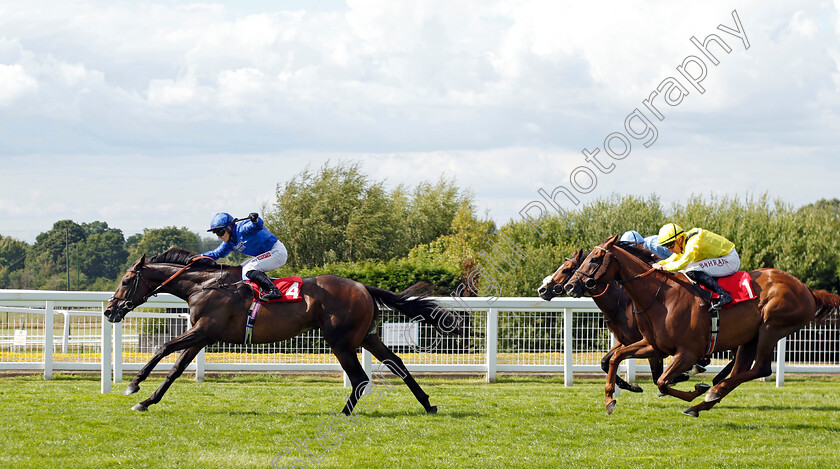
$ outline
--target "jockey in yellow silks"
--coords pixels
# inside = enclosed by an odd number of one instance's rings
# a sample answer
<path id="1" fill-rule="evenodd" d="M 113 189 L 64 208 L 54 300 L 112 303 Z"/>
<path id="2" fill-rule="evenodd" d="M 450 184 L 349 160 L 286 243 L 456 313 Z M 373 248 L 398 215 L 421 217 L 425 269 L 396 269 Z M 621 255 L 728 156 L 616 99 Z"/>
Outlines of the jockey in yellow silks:
<path id="1" fill-rule="evenodd" d="M 673 272 L 682 271 L 692 280 L 718 294 L 720 298 L 717 302 L 713 302 L 712 308 L 718 309 L 732 301 L 731 295 L 717 284 L 716 278 L 728 276 L 737 272 L 740 267 L 740 259 L 734 244 L 724 237 L 710 231 L 699 228 L 694 228 L 686 232 L 679 226 L 673 223 L 667 223 L 659 230 L 659 242 L 671 252 L 671 256 L 654 265 L 657 269 Z"/>

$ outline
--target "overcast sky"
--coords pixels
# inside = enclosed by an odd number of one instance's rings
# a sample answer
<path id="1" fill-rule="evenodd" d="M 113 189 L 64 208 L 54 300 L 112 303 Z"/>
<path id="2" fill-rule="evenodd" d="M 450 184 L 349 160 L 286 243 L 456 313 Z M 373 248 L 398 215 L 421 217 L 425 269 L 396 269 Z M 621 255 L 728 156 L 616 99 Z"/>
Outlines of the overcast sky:
<path id="1" fill-rule="evenodd" d="M 840 163 L 836 155 L 840 138 L 840 1 L 612 2 L 518 1 L 207 1 L 1 1 L 0 8 L 0 233 L 30 242 L 59 220 L 104 221 L 130 235 L 148 227 L 183 226 L 202 232 L 217 210 L 243 216 L 273 200 L 275 189 L 308 165 L 317 170 L 326 161 L 358 161 L 373 180 L 412 185 L 446 175 L 474 192 L 478 206 L 502 225 L 531 202 L 563 185 L 582 203 L 612 194 L 659 195 L 666 203 L 683 201 L 692 194 L 745 196 L 765 193 L 798 206 L 823 198 L 840 197 Z M 617 132 L 632 144 L 627 155 L 616 159 L 605 152 L 605 139 Z M 641 139 L 629 134 L 645 130 L 640 117 L 625 127 L 625 119 L 637 108 L 657 131 Z M 712 42 L 707 46 L 717 66 L 690 41 L 693 36 L 701 42 L 715 33 L 731 52 Z M 705 65 L 702 94 L 676 68 L 689 58 L 684 72 L 697 77 L 703 72 L 692 56 Z M 651 94 L 671 76 L 684 87 L 670 87 L 672 103 Z M 613 155 L 623 152 L 621 138 L 611 139 Z M 594 161 L 584 159 L 583 150 L 601 150 Z M 660 121 L 644 100 L 661 113 Z"/>

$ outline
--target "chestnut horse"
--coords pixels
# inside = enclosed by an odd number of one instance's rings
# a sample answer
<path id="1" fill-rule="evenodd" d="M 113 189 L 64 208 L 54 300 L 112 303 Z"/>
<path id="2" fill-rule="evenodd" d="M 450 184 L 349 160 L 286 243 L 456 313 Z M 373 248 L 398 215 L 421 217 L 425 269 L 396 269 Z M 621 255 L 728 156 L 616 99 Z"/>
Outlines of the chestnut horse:
<path id="1" fill-rule="evenodd" d="M 711 333 L 710 316 L 707 302 L 685 276 L 652 269 L 648 264 L 615 244 L 619 236 L 613 236 L 592 251 L 564 287 L 568 294 L 579 298 L 585 290 L 594 290 L 600 282 L 621 281 L 637 310 L 637 322 L 644 339 L 618 351 L 610 363 L 608 378 L 616 375 L 619 362 L 629 356 L 646 357 L 665 354 L 674 356 L 656 384 L 661 392 L 690 402 L 703 393 L 680 391 L 671 387 L 677 376 L 690 368 L 698 358 L 714 351 L 738 348 L 732 373 L 709 390 L 703 402 L 685 410 L 684 414 L 697 417 L 701 411 L 710 409 L 741 383 L 771 374 L 772 352 L 778 340 L 800 329 L 813 320 L 823 320 L 840 308 L 840 297 L 823 290 L 813 290 L 788 273 L 775 269 L 761 269 L 750 272 L 752 290 L 758 295 L 758 299 L 742 302 L 720 312 L 720 331 L 713 350 L 707 351 Z M 612 390 L 608 381 L 607 400 Z"/>
<path id="2" fill-rule="evenodd" d="M 262 304 L 256 315 L 251 343 L 258 344 L 286 340 L 308 330 L 319 328 L 350 380 L 353 389 L 342 411 L 349 416 L 364 391 L 368 378 L 357 357 L 356 349 L 361 345 L 403 380 L 428 413 L 436 413 L 437 407 L 429 404 L 429 397 L 420 387 L 397 356 L 384 344 L 375 330 L 379 314 L 377 302 L 389 306 L 410 318 L 428 322 L 445 334 L 460 333 L 460 319 L 427 298 L 410 298 L 404 294 L 397 294 L 334 275 L 321 275 L 304 279 L 299 291 L 304 300 L 299 302 Z M 203 347 L 219 342 L 241 344 L 245 342 L 246 322 L 254 296 L 251 287 L 242 283 L 241 267 L 221 265 L 209 258 L 196 258 L 196 254 L 177 248 L 173 248 L 147 262 L 144 256 L 133 264 L 127 271 L 103 313 L 110 322 L 119 322 L 132 310 L 159 292 L 167 292 L 188 302 L 192 327 L 183 334 L 161 346 L 128 386 L 126 396 L 139 391 L 139 383 L 145 379 L 161 359 L 174 352 L 182 351 L 179 357 L 161 385 L 149 398 L 135 405 L 132 409 L 143 411 L 160 400 L 174 380 L 178 378 Z"/>
<path id="3" fill-rule="evenodd" d="M 603 314 L 605 324 L 618 341 L 601 360 L 601 366 L 604 373 L 609 373 L 610 361 L 619 349 L 644 339 L 636 323 L 632 300 L 618 282 L 601 283 L 603 290 L 587 292 L 592 298 Z M 553 297 L 565 294 L 564 286 L 590 253 L 580 250 L 568 259 L 550 276 L 546 277 L 537 293 L 543 300 L 550 301 Z M 655 383 L 663 372 L 663 354 L 648 357 L 653 382 Z M 656 260 L 652 253 L 642 248 L 634 248 L 632 244 L 620 243 L 650 265 Z M 628 383 L 616 374 L 614 382 L 619 388 L 638 393 L 644 391 L 639 385 Z M 712 379 L 715 385 L 728 375 L 734 363 L 733 359 Z M 607 413 L 612 414 L 617 402 L 611 399 L 606 402 Z M 675 383 L 689 380 L 689 375 L 684 373 L 675 378 Z M 706 390 L 711 386 L 698 383 L 699 388 Z"/>

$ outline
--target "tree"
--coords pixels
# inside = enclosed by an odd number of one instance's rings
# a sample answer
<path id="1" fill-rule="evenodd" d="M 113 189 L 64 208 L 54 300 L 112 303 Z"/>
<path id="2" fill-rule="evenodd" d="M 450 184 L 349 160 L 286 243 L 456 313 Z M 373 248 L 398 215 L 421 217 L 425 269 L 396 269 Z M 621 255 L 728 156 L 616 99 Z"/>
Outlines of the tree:
<path id="1" fill-rule="evenodd" d="M 30 256 L 35 262 L 57 265 L 65 262 L 66 250 L 69 245 L 77 243 L 86 237 L 85 229 L 80 225 L 70 220 L 62 220 L 55 223 L 52 229 L 37 236 L 35 244 L 32 247 L 32 252 L 35 256 Z"/>
<path id="2" fill-rule="evenodd" d="M 85 240 L 80 242 L 77 247 L 78 262 L 81 272 L 91 279 L 102 277 L 112 279 L 121 273 L 129 255 L 125 247 L 125 241 L 121 230 L 108 228 L 106 223 L 103 229 L 92 230 Z"/>
<path id="3" fill-rule="evenodd" d="M 472 194 L 462 194 L 453 180 L 442 177 L 436 183 L 422 182 L 414 190 L 407 215 L 409 242 L 412 246 L 429 243 L 438 238 L 452 233 L 452 224 L 455 217 L 464 202 L 472 203 Z"/>
<path id="4" fill-rule="evenodd" d="M 25 242 L 17 240 L 11 237 L 6 237 L 0 234 L 0 271 L 11 271 L 18 270 L 23 268 L 28 246 Z"/>
<path id="5" fill-rule="evenodd" d="M 289 264 L 294 267 L 315 266 L 335 262 L 370 260 L 387 260 L 404 256 L 416 245 L 431 242 L 441 236 L 450 234 L 453 220 L 463 201 L 471 202 L 471 196 L 462 194 L 453 181 L 442 178 L 435 184 L 421 183 L 411 191 L 401 185 L 388 193 L 382 181 L 372 182 L 361 171 L 359 163 L 341 163 L 334 165 L 327 163 L 316 173 L 306 169 L 277 190 L 276 204 L 267 210 L 265 218 L 268 226 L 284 243 L 289 251 Z"/>
<path id="6" fill-rule="evenodd" d="M 142 236 L 138 239 L 134 237 L 130 238 L 132 242 L 136 242 L 132 248 L 128 261 L 132 262 L 143 255 L 150 257 L 161 253 L 172 247 L 180 247 L 198 253 L 200 244 L 198 235 L 185 227 L 179 228 L 172 226 L 156 229 L 144 229 Z"/>
<path id="7" fill-rule="evenodd" d="M 388 259 L 408 252 L 408 248 L 401 242 L 404 213 L 395 207 L 394 200 L 381 182 L 371 183 L 362 172 L 358 163 L 341 163 L 334 166 L 327 162 L 317 174 L 306 169 L 284 185 L 277 187 L 277 197 L 275 207 L 268 209 L 265 218 L 270 230 L 275 233 L 286 246 L 289 252 L 289 264 L 297 267 L 321 265 L 331 262 L 352 261 L 367 259 Z"/>

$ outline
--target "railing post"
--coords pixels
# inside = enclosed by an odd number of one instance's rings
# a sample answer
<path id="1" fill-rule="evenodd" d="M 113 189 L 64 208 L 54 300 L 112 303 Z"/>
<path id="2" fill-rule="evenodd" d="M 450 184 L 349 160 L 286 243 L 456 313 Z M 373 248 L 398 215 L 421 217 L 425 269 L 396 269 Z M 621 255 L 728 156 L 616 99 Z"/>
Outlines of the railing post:
<path id="1" fill-rule="evenodd" d="M 486 382 L 491 383 L 496 382 L 497 359 L 498 343 L 498 309 L 490 307 L 487 311 L 485 336 L 486 364 Z"/>
<path id="2" fill-rule="evenodd" d="M 101 394 L 109 394 L 111 390 L 111 359 L 112 325 L 104 315 L 104 309 L 108 306 L 103 306 L 103 314 L 100 316 L 101 320 L 102 338 L 101 345 Z"/>
<path id="3" fill-rule="evenodd" d="M 786 344 L 786 337 L 781 339 L 777 343 L 777 354 L 776 385 L 777 387 L 781 387 L 784 385 L 785 373 L 785 366 Z"/>
<path id="4" fill-rule="evenodd" d="M 44 374 L 43 372 L 44 379 L 48 380 L 52 378 L 53 370 L 53 360 L 54 308 L 54 301 L 46 301 L 44 321 Z"/>
<path id="5" fill-rule="evenodd" d="M 195 378 L 196 382 L 205 382 L 205 354 L 206 346 L 200 350 L 195 359 L 196 368 L 195 373 Z M 188 328 L 192 328 L 193 325 L 190 319 L 189 314 L 187 314 L 186 317 Z"/>
<path id="6" fill-rule="evenodd" d="M 634 358 L 629 358 L 626 360 L 627 366 L 625 380 L 629 383 L 635 383 L 636 379 L 636 370 L 637 360 Z"/>
<path id="7" fill-rule="evenodd" d="M 113 324 L 114 339 L 113 340 L 113 382 L 116 383 L 122 382 L 123 378 L 122 373 L 123 361 L 123 321 Z"/>
<path id="8" fill-rule="evenodd" d="M 201 349 L 196 358 L 196 371 L 195 378 L 196 382 L 205 382 L 205 353 L 206 347 Z"/>
<path id="9" fill-rule="evenodd" d="M 610 347 L 611 349 L 619 342 L 614 334 L 610 333 L 611 340 L 610 343 Z M 615 387 L 613 396 L 616 398 L 620 397 L 621 393 L 621 387 Z M 622 368 L 627 371 L 626 362 L 624 362 L 619 365 L 617 372 L 620 375 Z"/>
<path id="10" fill-rule="evenodd" d="M 373 386 L 372 379 L 372 355 L 367 349 L 363 348 L 362 351 L 362 365 L 365 372 L 368 380 L 368 384 L 365 390 L 365 394 L 369 394 L 372 393 Z"/>
<path id="11" fill-rule="evenodd" d="M 71 329 L 70 325 L 71 317 L 70 312 L 66 311 L 63 311 L 64 323 L 63 327 L 62 344 L 62 353 L 64 354 L 68 353 L 70 335 Z"/>
<path id="12" fill-rule="evenodd" d="M 571 387 L 573 384 L 573 375 L 572 371 L 573 361 L 573 348 L 572 335 L 573 313 L 571 308 L 563 308 L 563 323 L 564 377 L 564 387 Z"/>

